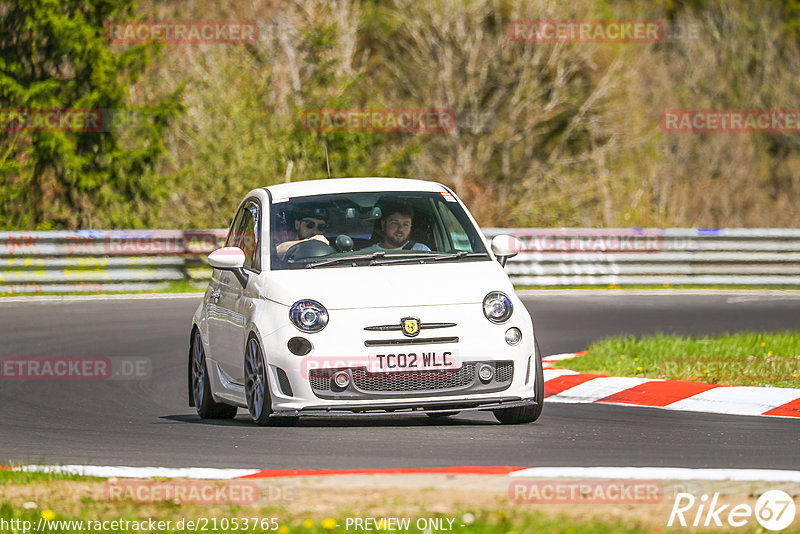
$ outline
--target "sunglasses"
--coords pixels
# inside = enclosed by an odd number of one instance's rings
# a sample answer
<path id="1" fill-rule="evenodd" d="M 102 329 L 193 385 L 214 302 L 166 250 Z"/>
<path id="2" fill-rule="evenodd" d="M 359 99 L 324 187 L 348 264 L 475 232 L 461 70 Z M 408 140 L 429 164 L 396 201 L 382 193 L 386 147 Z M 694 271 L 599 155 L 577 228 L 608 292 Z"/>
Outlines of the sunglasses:
<path id="1" fill-rule="evenodd" d="M 304 219 L 300 222 L 305 225 L 306 229 L 311 230 L 315 228 L 322 232 L 326 231 L 328 227 L 327 223 L 316 223 L 313 221 Z"/>

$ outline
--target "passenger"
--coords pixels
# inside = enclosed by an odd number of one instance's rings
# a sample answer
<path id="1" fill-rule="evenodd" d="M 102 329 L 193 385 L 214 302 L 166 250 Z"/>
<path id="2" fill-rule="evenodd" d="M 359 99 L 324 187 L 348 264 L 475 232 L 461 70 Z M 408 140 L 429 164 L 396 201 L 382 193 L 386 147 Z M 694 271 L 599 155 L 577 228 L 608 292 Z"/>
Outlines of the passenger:
<path id="1" fill-rule="evenodd" d="M 414 212 L 412 206 L 402 203 L 391 203 L 382 208 L 382 217 L 380 223 L 380 227 L 382 239 L 377 243 L 363 249 L 363 251 L 394 250 L 400 249 L 403 250 L 430 251 L 430 248 L 424 244 L 409 240 L 409 236 L 412 228 Z"/>

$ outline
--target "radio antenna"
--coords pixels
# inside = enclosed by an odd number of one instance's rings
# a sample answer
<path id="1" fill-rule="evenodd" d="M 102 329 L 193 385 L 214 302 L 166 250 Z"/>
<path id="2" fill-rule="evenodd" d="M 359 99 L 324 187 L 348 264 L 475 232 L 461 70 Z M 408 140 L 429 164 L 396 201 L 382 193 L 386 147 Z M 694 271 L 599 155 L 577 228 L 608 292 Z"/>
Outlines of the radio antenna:
<path id="1" fill-rule="evenodd" d="M 326 160 L 327 174 L 327 178 L 331 179 L 330 167 L 328 154 L 328 150 L 327 143 L 325 143 L 325 154 Z"/>

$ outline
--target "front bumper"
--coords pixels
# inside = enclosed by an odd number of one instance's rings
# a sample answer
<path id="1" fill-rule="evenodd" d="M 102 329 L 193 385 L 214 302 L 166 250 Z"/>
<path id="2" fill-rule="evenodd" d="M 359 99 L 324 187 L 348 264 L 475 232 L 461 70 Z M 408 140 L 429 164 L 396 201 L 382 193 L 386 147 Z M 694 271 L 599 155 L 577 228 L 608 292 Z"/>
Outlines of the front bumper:
<path id="1" fill-rule="evenodd" d="M 486 320 L 480 306 L 475 304 L 411 308 L 373 308 L 366 315 L 364 310 L 336 310 L 331 316 L 329 327 L 318 333 L 304 335 L 290 324 L 274 329 L 258 328 L 268 334 L 261 337 L 268 368 L 273 411 L 277 414 L 324 414 L 361 413 L 373 410 L 384 413 L 415 409 L 423 412 L 430 406 L 458 406 L 462 409 L 493 409 L 509 407 L 498 403 L 523 402 L 533 396 L 535 374 L 532 370 L 534 339 L 532 324 L 523 307 L 506 324 L 496 325 Z M 372 350 L 385 350 L 390 351 L 451 351 L 462 364 L 462 368 L 440 379 L 423 371 L 369 374 L 361 371 L 354 373 Z M 419 316 L 421 324 L 450 325 L 422 331 L 419 337 L 405 337 L 397 332 L 372 330 L 366 326 L 400 324 L 398 317 Z M 351 386 L 340 390 L 324 385 L 328 375 L 315 376 L 315 368 L 330 373 L 346 367 L 351 376 Z M 306 337 L 313 348 L 305 357 L 292 354 L 286 349 L 292 337 Z M 515 326 L 524 333 L 520 344 L 509 346 L 504 339 L 505 330 Z M 495 370 L 494 379 L 482 383 L 476 375 L 479 364 L 491 364 Z M 354 361 L 361 363 L 340 363 Z"/>

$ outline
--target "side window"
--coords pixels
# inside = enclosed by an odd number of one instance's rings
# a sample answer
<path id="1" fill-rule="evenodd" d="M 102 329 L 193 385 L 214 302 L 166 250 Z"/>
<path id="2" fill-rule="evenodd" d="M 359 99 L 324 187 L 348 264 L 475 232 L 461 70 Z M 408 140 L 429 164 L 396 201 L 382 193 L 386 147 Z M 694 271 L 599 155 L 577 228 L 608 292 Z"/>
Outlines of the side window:
<path id="1" fill-rule="evenodd" d="M 245 266 L 258 270 L 260 269 L 260 260 L 258 250 L 259 207 L 255 201 L 249 201 L 243 207 L 237 215 L 232 228 L 232 232 L 227 241 L 225 246 L 233 246 L 241 248 L 245 254 Z"/>
<path id="2" fill-rule="evenodd" d="M 445 228 L 445 230 L 455 250 L 472 251 L 472 247 L 466 231 L 456 217 L 444 204 L 439 202 L 439 208 Z"/>
<path id="3" fill-rule="evenodd" d="M 243 215 L 245 210 L 245 206 L 243 206 L 236 214 L 231 225 L 228 235 L 225 242 L 225 247 L 232 246 L 238 246 L 234 244 L 236 237 L 237 230 L 241 222 L 241 219 Z"/>

